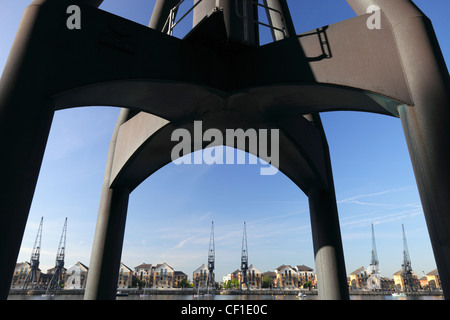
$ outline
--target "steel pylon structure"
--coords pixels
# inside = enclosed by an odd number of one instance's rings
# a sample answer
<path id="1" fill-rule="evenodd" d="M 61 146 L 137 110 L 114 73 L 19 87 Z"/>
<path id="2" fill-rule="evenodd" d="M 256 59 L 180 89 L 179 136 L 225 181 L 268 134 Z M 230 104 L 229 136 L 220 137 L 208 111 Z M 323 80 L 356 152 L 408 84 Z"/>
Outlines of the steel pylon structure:
<path id="1" fill-rule="evenodd" d="M 412 266 L 408 248 L 405 231 L 404 226 L 402 223 L 403 243 L 403 261 L 401 270 L 401 274 L 403 281 L 404 287 L 404 291 L 415 291 L 416 288 L 412 272 Z"/>
<path id="2" fill-rule="evenodd" d="M 32 0 L 25 11 L 0 80 L 0 134 L 2 182 L 0 186 L 2 220 L 0 231 L 0 299 L 7 298 L 54 114 L 61 109 L 89 106 L 113 106 L 121 109 L 109 146 L 84 299 L 115 299 L 129 197 L 130 193 L 156 171 L 182 156 L 209 147 L 209 141 L 194 141 L 186 150 L 173 154 L 178 142 L 171 139 L 174 130 L 181 129 L 192 137 L 196 134 L 195 122 L 202 121 L 202 132 L 212 129 L 226 137 L 227 130 L 257 129 L 257 137 L 261 142 L 273 130 L 279 133 L 270 151 L 278 150 L 278 169 L 308 196 L 319 299 L 348 300 L 349 296 L 345 263 L 329 148 L 320 114 L 329 111 L 363 111 L 399 118 L 405 134 L 445 297 L 450 300 L 450 240 L 448 236 L 450 203 L 450 78 L 431 21 L 411 0 L 346 0 L 357 16 L 297 35 L 287 0 L 198 0 L 184 13 L 181 0 L 157 0 L 147 26 L 129 20 L 101 9 L 102 0 Z M 251 153 L 270 164 L 272 159 L 266 150 L 250 148 L 249 144 L 236 146 L 234 141 L 221 143 Z M 187 16 L 192 17 L 192 28 L 182 39 L 175 36 L 173 31 Z M 270 27 L 273 42 L 261 45 L 259 27 Z M 257 15 L 265 9 L 267 24 Z"/>
<path id="3" fill-rule="evenodd" d="M 208 256 L 208 272 L 207 285 L 208 289 L 209 287 L 213 288 L 215 283 L 214 268 L 215 270 L 215 252 L 214 231 L 214 222 L 212 222 L 211 225 L 210 239 L 209 243 Z"/>
<path id="4" fill-rule="evenodd" d="M 36 238 L 34 244 L 30 260 L 30 271 L 25 279 L 23 289 L 35 289 L 38 283 L 38 272 L 40 261 L 41 242 L 42 238 L 43 216 L 41 218 Z"/>
<path id="5" fill-rule="evenodd" d="M 67 226 L 67 218 L 66 216 L 58 248 L 55 263 L 55 272 L 52 277 L 48 285 L 48 289 L 51 290 L 53 289 L 60 290 L 62 289 L 62 284 L 64 283 L 63 272 L 65 261 L 66 240 Z"/>
<path id="6" fill-rule="evenodd" d="M 372 234 L 372 240 L 371 261 L 368 269 L 368 273 L 367 288 L 370 290 L 376 290 L 381 289 L 381 277 L 379 267 L 379 263 L 376 246 L 374 228 L 373 223 L 371 224 Z"/>
<path id="7" fill-rule="evenodd" d="M 246 222 L 244 222 L 243 236 L 242 239 L 241 260 L 241 270 L 240 289 L 242 290 L 244 284 L 246 288 L 248 290 L 249 290 L 248 277 L 248 267 L 249 269 L 248 262 L 248 248 L 247 239 L 246 226 Z"/>

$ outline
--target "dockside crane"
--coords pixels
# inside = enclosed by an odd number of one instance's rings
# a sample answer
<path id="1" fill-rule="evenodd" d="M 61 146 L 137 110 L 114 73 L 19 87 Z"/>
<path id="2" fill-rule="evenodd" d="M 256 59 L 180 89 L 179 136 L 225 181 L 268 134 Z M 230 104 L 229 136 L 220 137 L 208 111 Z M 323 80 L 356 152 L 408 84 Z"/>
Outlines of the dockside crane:
<path id="1" fill-rule="evenodd" d="M 208 253 L 208 276 L 207 285 L 209 289 L 209 286 L 214 287 L 215 277 L 214 278 L 215 260 L 215 254 L 214 233 L 214 224 L 212 221 L 210 236 L 209 248 Z"/>
<path id="2" fill-rule="evenodd" d="M 52 277 L 48 286 L 48 289 L 51 290 L 53 289 L 60 290 L 64 281 L 63 276 L 63 272 L 65 261 L 66 236 L 67 230 L 67 217 L 65 221 L 57 252 L 55 264 L 55 272 Z"/>
<path id="3" fill-rule="evenodd" d="M 414 281 L 412 273 L 412 267 L 407 244 L 404 226 L 402 223 L 403 239 L 403 260 L 401 274 L 403 279 L 404 285 L 404 291 L 414 291 L 415 288 Z"/>
<path id="4" fill-rule="evenodd" d="M 370 265 L 373 266 L 374 266 L 374 270 L 378 271 L 379 263 L 376 246 L 374 230 L 373 224 L 371 225 L 372 231 L 372 244 L 371 257 L 371 261 Z"/>
<path id="5" fill-rule="evenodd" d="M 368 270 L 369 277 L 367 281 L 367 286 L 369 290 L 376 290 L 381 289 L 381 277 L 379 267 L 379 261 L 378 259 L 376 246 L 374 229 L 373 224 L 371 225 L 372 231 L 372 240 L 371 261 Z"/>
<path id="6" fill-rule="evenodd" d="M 244 283 L 246 287 L 248 291 L 249 290 L 248 279 L 248 254 L 247 239 L 246 228 L 246 224 L 244 221 L 244 226 L 242 243 L 241 260 L 241 273 L 242 275 L 240 283 L 240 288 L 242 291 L 242 287 Z"/>
<path id="7" fill-rule="evenodd" d="M 30 260 L 30 271 L 25 279 L 23 289 L 36 289 L 38 281 L 37 272 L 39 268 L 41 243 L 42 236 L 43 216 L 41 219 L 34 245 Z"/>

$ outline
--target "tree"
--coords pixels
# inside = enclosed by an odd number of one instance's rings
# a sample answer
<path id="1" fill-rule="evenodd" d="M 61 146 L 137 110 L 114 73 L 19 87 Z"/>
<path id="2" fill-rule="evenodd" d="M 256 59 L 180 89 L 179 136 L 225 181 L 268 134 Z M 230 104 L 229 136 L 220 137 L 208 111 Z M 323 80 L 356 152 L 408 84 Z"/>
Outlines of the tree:
<path id="1" fill-rule="evenodd" d="M 193 284 L 188 281 L 189 280 L 183 278 L 178 284 L 178 288 L 189 288 L 193 286 Z"/>
<path id="2" fill-rule="evenodd" d="M 140 289 L 145 286 L 146 282 L 142 280 L 135 277 L 133 277 L 132 280 L 132 286 L 134 287 L 138 287 Z"/>
<path id="3" fill-rule="evenodd" d="M 266 275 L 265 277 L 264 275 L 262 282 L 262 286 L 260 287 L 265 288 L 272 288 L 273 286 L 273 281 L 271 277 Z"/>
<path id="4" fill-rule="evenodd" d="M 312 286 L 312 285 L 311 281 L 306 281 L 304 285 L 303 286 L 304 289 L 308 289 L 311 290 Z"/>

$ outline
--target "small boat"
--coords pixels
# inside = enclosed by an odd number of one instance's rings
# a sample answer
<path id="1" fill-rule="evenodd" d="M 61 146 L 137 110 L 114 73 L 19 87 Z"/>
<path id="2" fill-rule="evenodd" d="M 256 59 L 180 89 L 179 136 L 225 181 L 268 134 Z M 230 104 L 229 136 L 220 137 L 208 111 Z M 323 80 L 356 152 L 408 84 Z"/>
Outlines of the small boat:
<path id="1" fill-rule="evenodd" d="M 120 291 L 117 291 L 116 296 L 128 296 L 128 293 Z"/>
<path id="2" fill-rule="evenodd" d="M 299 292 L 297 296 L 299 298 L 305 298 L 306 296 L 306 294 L 302 292 Z"/>
<path id="3" fill-rule="evenodd" d="M 151 297 L 152 295 L 147 293 L 146 295 L 145 291 L 144 289 L 144 292 L 141 294 L 140 295 L 141 299 L 143 297 Z"/>
<path id="4" fill-rule="evenodd" d="M 399 293 L 395 292 L 397 293 L 392 293 L 392 296 L 395 297 L 404 297 L 407 295 L 404 293 Z"/>
<path id="5" fill-rule="evenodd" d="M 193 297 L 196 298 L 202 297 L 206 295 L 204 293 L 200 293 L 201 281 L 198 286 L 197 294 L 193 294 Z M 209 278 L 209 275 L 208 276 Z"/>
<path id="6" fill-rule="evenodd" d="M 54 295 L 54 294 L 49 291 L 51 291 L 49 286 L 48 288 L 47 286 L 47 289 L 45 293 L 40 295 L 42 296 L 41 297 L 44 299 L 53 299 Z"/>

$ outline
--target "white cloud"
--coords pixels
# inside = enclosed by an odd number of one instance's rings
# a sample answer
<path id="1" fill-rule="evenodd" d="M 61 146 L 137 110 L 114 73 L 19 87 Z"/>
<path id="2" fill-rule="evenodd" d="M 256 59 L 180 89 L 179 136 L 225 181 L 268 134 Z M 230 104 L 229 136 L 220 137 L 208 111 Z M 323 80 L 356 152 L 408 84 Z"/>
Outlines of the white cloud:
<path id="1" fill-rule="evenodd" d="M 358 199 L 372 197 L 383 195 L 396 192 L 404 191 L 412 188 L 415 186 L 408 186 L 406 187 L 391 189 L 386 190 L 372 193 L 362 194 L 361 194 L 337 201 L 338 204 L 352 202 L 354 202 Z"/>
<path id="2" fill-rule="evenodd" d="M 188 242 L 195 238 L 195 236 L 191 237 L 190 237 L 179 242 L 175 247 L 176 249 L 181 248 Z"/>

